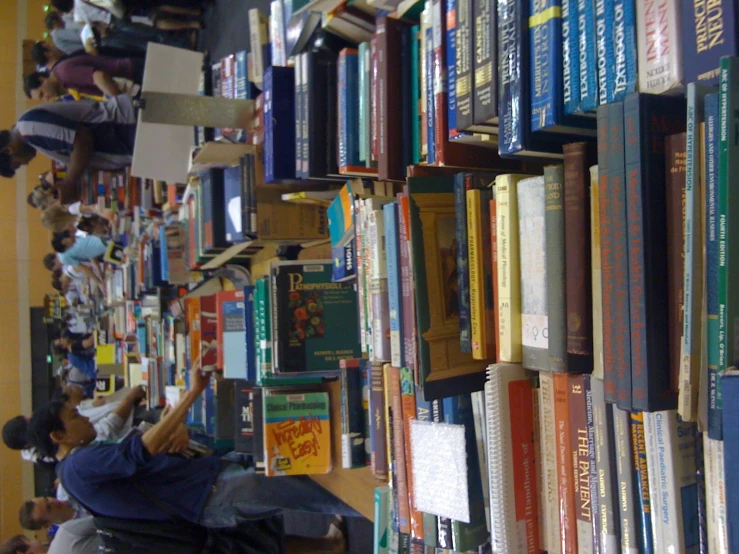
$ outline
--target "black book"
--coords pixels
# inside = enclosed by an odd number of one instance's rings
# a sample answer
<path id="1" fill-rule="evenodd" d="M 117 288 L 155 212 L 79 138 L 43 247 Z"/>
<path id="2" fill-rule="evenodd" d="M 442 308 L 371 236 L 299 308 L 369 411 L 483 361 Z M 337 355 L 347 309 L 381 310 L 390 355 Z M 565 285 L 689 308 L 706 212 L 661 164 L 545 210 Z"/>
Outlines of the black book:
<path id="1" fill-rule="evenodd" d="M 307 112 L 306 120 L 308 125 L 307 139 L 308 143 L 308 154 L 307 177 L 319 179 L 329 176 L 338 176 L 337 153 L 337 57 L 335 53 L 326 49 L 318 51 L 312 51 L 307 54 L 307 91 L 305 96 Z"/>
<path id="2" fill-rule="evenodd" d="M 498 89 L 497 85 L 498 51 L 497 1 L 489 0 L 472 0 L 474 22 L 472 23 L 473 31 L 470 35 L 474 37 L 472 41 L 472 77 L 473 101 L 472 116 L 474 125 L 469 130 L 483 132 L 490 132 L 491 128 L 496 129 L 498 122 Z"/>
<path id="3" fill-rule="evenodd" d="M 456 126 L 458 130 L 466 130 L 473 125 L 473 76 L 472 67 L 474 54 L 473 49 L 474 26 L 473 15 L 473 0 L 457 0 L 456 15 L 456 57 L 455 61 L 456 81 L 455 91 L 456 95 Z M 496 49 L 495 45 L 490 48 Z M 479 2 L 484 0 L 474 0 Z"/>
<path id="4" fill-rule="evenodd" d="M 233 415 L 235 404 L 235 380 L 227 379 L 222 379 L 217 381 L 216 386 L 216 415 L 215 438 L 219 440 L 233 440 L 235 432 L 235 423 Z"/>
<path id="5" fill-rule="evenodd" d="M 233 426 L 234 450 L 237 452 L 249 454 L 255 454 L 255 425 L 254 412 L 255 396 L 261 397 L 261 389 L 252 382 L 244 380 L 236 380 L 234 388 L 234 405 L 233 414 L 234 428 Z"/>

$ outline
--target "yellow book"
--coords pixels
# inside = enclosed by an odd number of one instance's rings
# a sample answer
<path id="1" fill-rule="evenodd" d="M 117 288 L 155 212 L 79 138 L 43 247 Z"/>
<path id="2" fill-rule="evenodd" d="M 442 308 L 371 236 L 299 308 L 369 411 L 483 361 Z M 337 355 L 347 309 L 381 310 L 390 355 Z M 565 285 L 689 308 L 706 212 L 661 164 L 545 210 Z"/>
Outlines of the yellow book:
<path id="1" fill-rule="evenodd" d="M 495 183 L 496 205 L 496 218 L 498 265 L 498 282 L 499 340 L 500 362 L 518 363 L 522 362 L 521 292 L 521 285 L 519 245 L 519 224 L 516 185 L 525 175 L 508 174 L 498 176 Z"/>
<path id="2" fill-rule="evenodd" d="M 604 379 L 603 338 L 603 324 L 602 301 L 600 229 L 599 198 L 598 165 L 590 166 L 590 212 L 591 220 L 591 273 L 592 295 L 593 341 L 593 378 Z"/>
<path id="3" fill-rule="evenodd" d="M 468 259 L 470 306 L 470 322 L 472 349 L 472 355 L 474 359 L 483 360 L 495 357 L 495 343 L 493 339 L 494 329 L 494 319 L 490 317 L 492 310 L 492 269 L 491 265 L 492 257 L 492 252 L 490 248 L 485 248 L 485 238 L 489 239 L 489 205 L 491 197 L 490 191 L 471 189 L 466 192 L 468 244 Z M 490 259 L 486 265 L 486 256 Z M 491 286 L 487 288 L 488 280 Z"/>
<path id="4" fill-rule="evenodd" d="M 321 474 L 328 473 L 331 469 L 331 449 L 328 393 L 320 392 L 274 395 L 264 397 L 264 423 L 265 471 L 267 476 Z"/>

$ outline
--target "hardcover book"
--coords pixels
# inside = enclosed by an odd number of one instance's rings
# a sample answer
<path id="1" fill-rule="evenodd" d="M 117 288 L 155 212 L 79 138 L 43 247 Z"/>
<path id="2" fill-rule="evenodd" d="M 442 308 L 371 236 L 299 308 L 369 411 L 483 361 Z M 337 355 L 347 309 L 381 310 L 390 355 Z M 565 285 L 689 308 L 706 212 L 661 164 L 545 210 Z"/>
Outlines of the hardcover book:
<path id="1" fill-rule="evenodd" d="M 215 295 L 209 295 L 200 297 L 200 320 L 201 342 L 201 369 L 204 371 L 214 371 L 218 369 L 217 364 L 217 308 Z"/>
<path id="2" fill-rule="evenodd" d="M 484 190 L 472 189 L 467 192 L 467 210 L 470 298 L 470 310 L 472 349 L 473 358 L 482 360 L 495 358 L 495 338 L 494 301 L 492 287 L 492 260 L 490 244 L 490 201 L 492 197 L 492 191 L 488 189 Z"/>
<path id="3" fill-rule="evenodd" d="M 636 18 L 634 0 L 613 0 L 613 35 L 615 43 L 614 70 L 613 88 L 608 91 L 608 102 L 623 101 L 627 94 L 637 91 L 637 39 Z"/>
<path id="4" fill-rule="evenodd" d="M 598 89 L 596 30 L 595 3 L 589 0 L 577 0 L 578 6 L 578 33 L 580 64 L 580 108 L 583 113 L 595 110 L 598 105 L 599 96 Z"/>
<path id="5" fill-rule="evenodd" d="M 493 129 L 497 130 L 498 120 L 498 42 L 497 7 L 496 2 L 485 0 L 471 0 L 471 13 L 466 16 L 472 20 L 469 24 L 471 28 L 467 35 L 467 42 L 470 46 L 471 68 L 471 95 L 473 100 L 470 114 L 473 125 L 469 130 L 489 133 Z"/>
<path id="6" fill-rule="evenodd" d="M 645 0 L 636 2 L 637 16 L 639 91 L 643 93 L 660 94 L 681 92 L 684 83 L 681 50 L 681 42 L 679 20 L 679 0 Z"/>
<path id="7" fill-rule="evenodd" d="M 225 378 L 232 379 L 242 379 L 246 377 L 247 365 L 247 351 L 252 352 L 253 348 L 248 348 L 246 344 L 246 317 L 244 292 L 238 290 L 217 292 L 216 297 L 218 310 L 217 317 L 217 324 L 219 343 L 219 360 L 218 367 L 222 369 Z"/>
<path id="8" fill-rule="evenodd" d="M 544 177 L 546 194 L 545 217 L 544 226 L 546 238 L 546 280 L 548 361 L 549 369 L 560 372 L 568 370 L 567 341 L 566 285 L 565 247 L 564 184 L 563 186 L 564 174 L 562 165 L 544 167 Z"/>
<path id="9" fill-rule="evenodd" d="M 254 454 L 262 449 L 261 445 L 256 445 L 254 440 L 255 432 L 255 415 L 254 411 L 255 395 L 261 397 L 261 390 L 251 382 L 242 380 L 237 380 L 235 388 L 235 410 L 234 408 L 235 424 L 234 451 L 249 454 Z"/>
<path id="10" fill-rule="evenodd" d="M 319 474 L 328 473 L 331 469 L 331 448 L 328 393 L 313 392 L 311 393 L 267 395 L 264 399 L 264 428 L 265 472 L 267 476 Z"/>
<path id="11" fill-rule="evenodd" d="M 648 554 L 655 553 L 652 521 L 653 519 L 651 497 L 649 487 L 649 471 L 644 429 L 644 412 L 632 412 L 630 416 L 633 454 L 632 463 L 636 489 L 636 497 L 637 519 L 639 519 L 637 544 L 639 545 L 639 551 Z"/>
<path id="12" fill-rule="evenodd" d="M 295 179 L 295 165 L 290 163 L 295 157 L 295 104 L 294 100 L 295 72 L 294 68 L 269 66 L 264 74 L 264 117 L 265 121 L 264 140 L 264 183 L 278 182 L 282 179 Z"/>
<path id="13" fill-rule="evenodd" d="M 735 1 L 720 0 L 712 2 L 694 1 L 680 3 L 681 39 L 682 59 L 684 76 L 687 83 L 696 82 L 708 85 L 717 85 L 719 80 L 720 67 L 720 58 L 724 56 L 735 56 L 739 54 L 739 41 L 737 21 L 739 15 Z"/>
<path id="14" fill-rule="evenodd" d="M 473 8 L 474 0 L 457 0 L 454 14 L 455 20 L 455 60 L 448 59 L 450 70 L 454 63 L 455 79 L 455 90 L 454 115 L 455 129 L 464 130 L 471 128 L 473 121 L 473 62 L 473 36 L 474 32 L 473 19 Z M 452 106 L 450 101 L 449 116 L 452 122 Z M 497 104 L 497 94 L 492 99 Z"/>
<path id="15" fill-rule="evenodd" d="M 554 407 L 555 428 L 558 476 L 559 500 L 559 522 L 561 540 L 562 554 L 573 554 L 578 552 L 578 537 L 576 517 L 576 494 L 575 463 L 577 456 L 573 457 L 573 450 L 571 429 L 572 403 L 570 396 L 571 385 L 578 376 L 561 373 L 555 373 L 553 377 Z"/>
<path id="16" fill-rule="evenodd" d="M 338 370 L 339 360 L 361 357 L 357 326 L 344 324 L 357 318 L 357 300 L 351 283 L 332 283 L 331 278 L 331 261 L 312 261 L 274 262 L 271 269 L 273 309 L 276 319 L 273 325 L 274 339 L 278 353 L 278 372 L 329 371 Z"/>
<path id="17" fill-rule="evenodd" d="M 562 75 L 564 112 L 569 115 L 580 111 L 580 63 L 578 33 L 578 9 L 577 0 L 561 0 L 562 31 L 561 35 L 562 45 Z"/>

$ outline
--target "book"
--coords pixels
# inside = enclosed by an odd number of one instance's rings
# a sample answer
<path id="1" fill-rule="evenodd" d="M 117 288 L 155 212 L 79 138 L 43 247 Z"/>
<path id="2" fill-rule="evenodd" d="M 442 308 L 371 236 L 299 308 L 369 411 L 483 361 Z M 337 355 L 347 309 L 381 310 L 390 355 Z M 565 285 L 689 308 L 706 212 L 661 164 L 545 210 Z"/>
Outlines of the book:
<path id="1" fill-rule="evenodd" d="M 295 157 L 296 138 L 294 90 L 295 86 L 295 68 L 271 66 L 266 69 L 264 76 L 264 112 L 265 116 L 264 145 L 264 183 L 278 182 L 282 180 L 295 178 L 295 164 L 288 163 Z"/>
<path id="2" fill-rule="evenodd" d="M 378 362 L 372 362 L 369 372 L 370 386 L 369 408 L 371 415 L 370 440 L 372 446 L 371 451 L 371 466 L 373 473 L 377 479 L 386 480 L 388 475 L 388 454 L 387 445 L 385 440 L 386 412 L 384 398 L 384 381 L 382 368 L 382 364 Z"/>
<path id="3" fill-rule="evenodd" d="M 637 36 L 635 8 L 633 0 L 613 0 L 613 33 L 615 44 L 615 77 L 613 81 L 613 89 L 608 92 L 608 102 L 623 101 L 628 93 L 636 92 L 638 75 L 637 68 Z"/>
<path id="4" fill-rule="evenodd" d="M 405 365 L 405 355 L 403 338 L 404 330 L 402 325 L 403 317 L 402 292 L 400 257 L 400 239 L 398 224 L 398 202 L 392 202 L 383 206 L 383 213 L 385 230 L 386 262 L 388 281 L 388 300 L 390 331 L 390 339 L 391 361 L 395 367 L 401 367 Z"/>
<path id="5" fill-rule="evenodd" d="M 659 94 L 679 92 L 683 85 L 683 79 L 678 4 L 677 0 L 647 0 L 643 2 L 636 2 L 637 28 L 639 91 L 643 93 Z"/>
<path id="6" fill-rule="evenodd" d="M 709 552 L 730 552 L 729 543 L 728 520 L 728 501 L 727 492 L 733 498 L 733 490 L 726 490 L 725 467 L 725 442 L 721 440 L 714 440 L 704 435 L 705 470 L 706 480 L 707 514 L 708 523 L 707 527 Z M 733 461 L 733 456 L 730 451 L 728 462 Z M 735 532 L 732 527 L 732 538 Z"/>
<path id="7" fill-rule="evenodd" d="M 549 370 L 548 349 L 547 278 L 546 274 L 545 193 L 544 177 L 531 177 L 519 181 L 517 185 L 517 194 L 519 218 L 519 233 L 521 292 L 522 356 L 524 368 Z"/>
<path id="8" fill-rule="evenodd" d="M 638 554 L 640 550 L 638 536 L 638 526 L 635 493 L 634 455 L 632 443 L 630 414 L 611 403 L 608 407 L 612 410 L 613 418 L 617 484 L 619 513 L 619 523 L 621 542 L 621 551 L 630 554 Z"/>
<path id="9" fill-rule="evenodd" d="M 254 82 L 258 88 L 262 89 L 264 73 L 266 68 L 271 65 L 269 58 L 265 59 L 265 52 L 272 52 L 269 48 L 265 49 L 263 45 L 269 45 L 269 20 L 267 16 L 257 8 L 250 8 L 248 12 L 249 23 L 250 50 L 251 58 L 254 64 L 253 72 L 254 76 Z"/>
<path id="10" fill-rule="evenodd" d="M 247 348 L 246 337 L 246 317 L 244 292 L 239 290 L 225 291 L 216 293 L 217 315 L 217 338 L 219 346 L 217 353 L 218 357 L 217 367 L 222 370 L 225 378 L 232 379 L 245 379 L 247 370 L 247 351 L 252 352 L 252 348 Z"/>
<path id="11" fill-rule="evenodd" d="M 501 362 L 522 362 L 521 315 L 521 282 L 519 244 L 519 222 L 517 184 L 526 176 L 509 174 L 496 177 L 495 183 L 496 221 L 496 232 L 498 263 L 498 298 L 499 330 L 497 341 Z"/>
<path id="12" fill-rule="evenodd" d="M 406 367 L 400 367 L 400 386 L 404 443 L 404 457 L 406 465 L 406 479 L 408 492 L 409 514 L 409 521 L 411 540 L 416 544 L 421 544 L 424 539 L 423 514 L 415 508 L 413 490 L 412 454 L 410 434 L 411 421 L 417 418 L 417 408 L 416 389 L 412 371 Z"/>
<path id="13" fill-rule="evenodd" d="M 724 56 L 737 56 L 739 45 L 737 33 L 737 8 L 734 2 L 717 1 L 710 4 L 706 3 L 691 4 L 687 3 L 680 3 L 681 11 L 679 17 L 681 21 L 681 49 L 684 78 L 687 83 L 697 82 L 708 85 L 718 85 L 720 58 Z"/>
<path id="14" fill-rule="evenodd" d="M 337 160 L 337 115 L 338 111 L 337 92 L 337 54 L 327 49 L 309 51 L 305 55 L 305 65 L 302 69 L 304 79 L 301 84 L 305 91 L 303 97 L 303 114 L 304 120 L 303 137 L 304 141 L 303 170 L 306 178 L 321 179 L 339 175 Z"/>
<path id="15" fill-rule="evenodd" d="M 391 357 L 390 322 L 388 290 L 388 279 L 386 257 L 386 235 L 382 207 L 386 200 L 367 199 L 364 203 L 367 220 L 367 233 L 368 254 L 367 263 L 369 270 L 367 277 L 370 307 L 369 311 L 370 317 L 371 340 L 369 353 L 372 360 L 377 361 L 389 361 Z"/>
<path id="16" fill-rule="evenodd" d="M 470 93 L 472 100 L 470 111 L 471 125 L 469 129 L 473 131 L 488 133 L 497 129 L 498 121 L 498 27 L 497 8 L 496 3 L 485 0 L 471 0 L 471 13 L 467 13 L 470 28 L 465 37 L 469 50 L 471 72 Z M 462 9 L 461 2 L 456 15 L 459 20 Z M 477 45 L 487 45 L 481 48 Z M 461 45 L 461 39 L 457 39 Z"/>
<path id="17" fill-rule="evenodd" d="M 567 344 L 566 278 L 565 251 L 564 179 L 563 165 L 549 165 L 544 168 L 545 203 L 545 219 L 544 223 L 546 251 L 546 297 L 548 356 L 548 369 L 555 371 L 566 371 L 568 367 Z"/>
<path id="18" fill-rule="evenodd" d="M 627 203 L 629 270 L 632 388 L 632 405 L 634 409 L 650 411 L 675 408 L 677 398 L 670 388 L 669 351 L 668 330 L 663 323 L 668 320 L 668 298 L 664 280 L 667 269 L 667 250 L 665 196 L 665 153 L 663 144 L 667 135 L 685 132 L 685 101 L 678 98 L 665 98 L 638 93 L 628 96 L 624 103 L 625 137 L 625 159 L 627 179 Z"/>
<path id="19" fill-rule="evenodd" d="M 273 330 L 272 338 L 278 351 L 276 371 L 281 372 L 324 371 L 338 370 L 338 360 L 361 357 L 357 326 L 343 324 L 347 319 L 352 320 L 357 317 L 357 301 L 351 283 L 331 283 L 331 261 L 314 261 L 274 262 L 271 267 Z"/>
<path id="20" fill-rule="evenodd" d="M 216 371 L 217 367 L 217 312 L 216 299 L 215 295 L 207 295 L 200 298 L 200 327 L 201 339 L 200 362 L 202 371 Z"/>
<path id="21" fill-rule="evenodd" d="M 580 82 L 580 111 L 586 113 L 597 108 L 599 99 L 598 84 L 598 72 L 593 70 L 597 65 L 596 22 L 594 2 L 586 0 L 577 0 L 578 6 L 578 39 L 580 62 L 580 72 L 579 76 Z"/>
<path id="22" fill-rule="evenodd" d="M 561 550 L 562 554 L 578 552 L 578 537 L 576 517 L 575 468 L 576 457 L 573 456 L 572 436 L 570 430 L 571 405 L 570 394 L 571 382 L 579 376 L 556 372 L 553 376 L 554 411 L 555 425 L 554 429 L 557 458 L 558 474 L 557 478 L 559 493 L 559 519 Z"/>
<path id="23" fill-rule="evenodd" d="M 342 451 L 342 468 L 347 469 L 365 466 L 364 421 L 362 403 L 362 375 L 361 360 L 343 360 L 340 365 L 342 431 L 341 441 Z"/>
<path id="24" fill-rule="evenodd" d="M 254 398 L 257 394 L 261 399 L 261 390 L 256 387 L 254 383 L 243 380 L 236 380 L 235 385 L 234 434 L 234 449 L 238 452 L 250 454 L 255 454 L 257 450 L 262 450 L 260 445 L 258 449 L 254 441 L 255 429 Z"/>
<path id="25" fill-rule="evenodd" d="M 577 552 L 594 552 L 594 543 L 600 535 L 593 530 L 594 516 L 597 522 L 597 496 L 592 495 L 591 484 L 591 464 L 590 451 L 593 446 L 592 437 L 594 429 L 592 419 L 592 401 L 590 381 L 590 375 L 572 375 L 569 380 L 568 397 L 569 405 L 570 437 L 571 455 L 576 464 L 573 471 L 575 524 L 577 539 Z"/>
<path id="26" fill-rule="evenodd" d="M 495 357 L 495 349 L 494 300 L 492 296 L 492 258 L 490 254 L 490 201 L 493 195 L 491 190 L 470 189 L 466 192 L 467 206 L 468 248 L 471 342 L 473 358 L 483 360 Z"/>
<path id="27" fill-rule="evenodd" d="M 638 529 L 639 552 L 650 553 L 654 552 L 654 545 L 652 521 L 652 508 L 649 481 L 647 453 L 644 430 L 644 412 L 632 412 L 630 416 L 631 420 L 631 430 L 633 454 L 633 467 L 636 490 L 636 496 L 637 516 L 639 520 Z"/>
<path id="28" fill-rule="evenodd" d="M 400 369 L 385 363 L 384 369 L 385 377 L 386 395 L 390 398 L 392 409 L 389 413 L 388 428 L 392 427 L 388 451 L 392 453 L 393 488 L 397 490 L 393 494 L 395 504 L 397 508 L 398 528 L 400 532 L 406 534 L 410 533 L 410 513 L 409 496 L 407 486 L 407 467 L 405 457 L 405 432 L 403 420 L 402 402 L 400 380 Z"/>
<path id="29" fill-rule="evenodd" d="M 267 476 L 282 475 L 299 475 L 328 473 L 331 469 L 331 448 L 328 393 L 312 392 L 295 394 L 279 394 L 269 395 L 264 398 L 264 434 L 265 472 Z"/>
<path id="30" fill-rule="evenodd" d="M 343 174 L 366 174 L 369 168 L 364 165 L 360 159 L 359 148 L 359 136 L 355 131 L 358 125 L 359 111 L 359 58 L 357 49 L 346 48 L 340 52 L 338 63 L 338 100 L 339 104 L 338 123 L 339 135 L 338 139 L 339 161 L 339 172 Z"/>
<path id="31" fill-rule="evenodd" d="M 473 86 L 474 72 L 473 65 L 477 58 L 473 57 L 474 9 L 474 0 L 456 0 L 454 10 L 448 10 L 448 15 L 453 14 L 455 19 L 454 23 L 455 37 L 454 59 L 447 59 L 451 70 L 454 63 L 455 80 L 454 85 L 454 102 L 453 109 L 450 101 L 449 117 L 452 122 L 452 108 L 454 112 L 455 130 L 467 130 L 473 126 L 474 92 Z M 491 98 L 497 106 L 497 94 Z M 452 95 L 451 82 L 450 84 L 450 100 Z M 448 24 L 447 29 L 453 26 Z M 449 58 L 450 52 L 446 55 Z"/>
<path id="32" fill-rule="evenodd" d="M 609 93 L 614 89 L 615 71 L 615 47 L 616 37 L 613 27 L 615 20 L 613 0 L 596 0 L 595 4 L 597 72 L 598 84 L 598 105 L 608 103 Z"/>
<path id="33" fill-rule="evenodd" d="M 555 421 L 554 386 L 553 376 L 552 372 L 540 372 L 538 394 L 541 461 L 541 484 L 543 492 L 540 510 L 543 521 L 541 539 L 541 548 L 552 554 L 559 554 L 561 550 L 561 531 L 559 523 L 559 496 L 557 456 L 558 452 L 556 444 Z"/>
<path id="34" fill-rule="evenodd" d="M 373 554 L 388 554 L 388 536 L 389 526 L 388 515 L 390 510 L 389 505 L 391 501 L 389 487 L 384 485 L 376 488 L 375 487 L 374 498 Z"/>
<path id="35" fill-rule="evenodd" d="M 724 468 L 734 468 L 739 460 L 739 413 L 736 405 L 732 402 L 727 402 L 723 408 L 724 412 L 723 427 L 723 442 L 706 439 L 710 448 L 715 450 L 715 458 L 722 454 Z M 726 532 L 726 543 L 722 540 L 716 541 L 727 550 L 720 550 L 732 552 L 739 548 L 739 531 L 736 525 L 736 519 L 739 512 L 739 495 L 736 487 L 732 484 L 731 480 L 727 474 L 725 481 L 725 498 L 727 529 L 721 525 L 717 527 L 716 532 Z M 728 398 L 735 398 L 734 393 L 739 394 L 739 375 L 733 367 L 722 376 L 724 395 Z M 710 508 L 714 498 L 708 494 L 708 487 L 709 481 L 707 476 L 707 504 Z M 719 452 L 718 445 L 722 445 L 723 452 Z M 709 519 L 709 530 L 711 524 Z"/>
<path id="36" fill-rule="evenodd" d="M 488 380 L 485 386 L 485 399 L 488 440 L 488 462 L 491 518 L 490 525 L 491 544 L 495 552 L 522 552 L 534 554 L 539 552 L 540 540 L 537 520 L 538 512 L 534 458 L 534 422 L 531 384 L 523 367 L 517 364 L 493 364 L 488 369 Z"/>
<path id="37" fill-rule="evenodd" d="M 572 114 L 578 112 L 580 107 L 580 64 L 578 30 L 578 9 L 577 0 L 561 0 L 561 7 L 562 75 L 564 114 Z"/>
<path id="38" fill-rule="evenodd" d="M 610 406 L 605 402 L 604 388 L 602 379 L 593 377 L 590 381 L 592 397 L 595 450 L 595 463 L 597 471 L 597 491 L 599 523 L 598 528 L 599 534 L 598 541 L 601 551 L 605 554 L 620 552 L 619 525 L 618 491 L 615 487 L 616 481 L 616 470 L 615 463 L 616 457 L 614 439 L 613 414 Z"/>

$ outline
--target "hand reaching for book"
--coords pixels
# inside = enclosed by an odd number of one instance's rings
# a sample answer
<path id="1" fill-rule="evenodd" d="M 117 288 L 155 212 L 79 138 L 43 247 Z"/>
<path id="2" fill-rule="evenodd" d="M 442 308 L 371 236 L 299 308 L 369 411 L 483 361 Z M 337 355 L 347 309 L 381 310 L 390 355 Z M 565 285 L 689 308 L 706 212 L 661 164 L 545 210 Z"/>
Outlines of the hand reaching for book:
<path id="1" fill-rule="evenodd" d="M 170 454 L 178 454 L 184 452 L 187 448 L 190 440 L 189 431 L 185 424 L 181 423 L 169 439 L 166 452 Z"/>
<path id="2" fill-rule="evenodd" d="M 202 393 L 207 387 L 213 372 L 202 372 L 200 364 L 198 360 L 193 363 L 193 366 L 190 372 L 190 389 L 194 392 L 198 394 Z"/>

